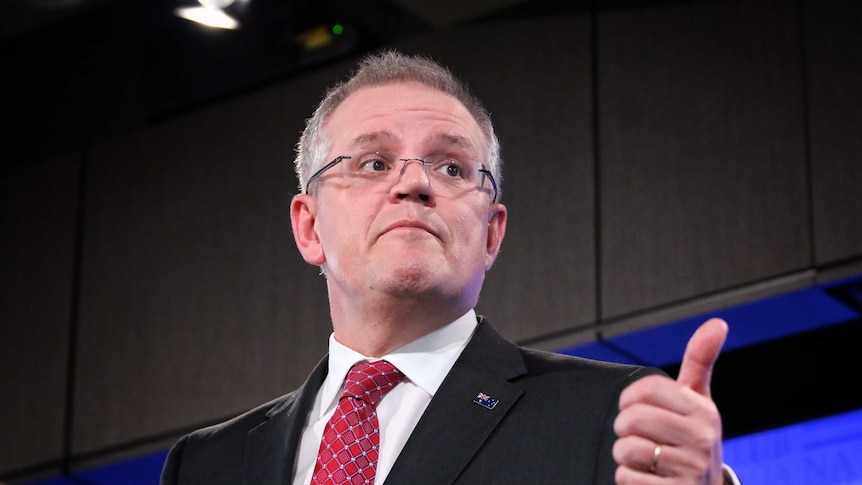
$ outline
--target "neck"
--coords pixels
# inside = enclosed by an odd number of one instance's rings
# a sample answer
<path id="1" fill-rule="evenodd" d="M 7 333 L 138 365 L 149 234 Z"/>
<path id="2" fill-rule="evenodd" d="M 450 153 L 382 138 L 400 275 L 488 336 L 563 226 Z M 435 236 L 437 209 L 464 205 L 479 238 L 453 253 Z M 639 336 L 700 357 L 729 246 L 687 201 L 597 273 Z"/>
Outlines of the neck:
<path id="1" fill-rule="evenodd" d="M 381 357 L 452 322 L 473 307 L 469 304 L 449 301 L 445 302 L 425 297 L 405 298 L 378 298 L 373 301 L 362 301 L 357 303 L 354 299 L 349 304 L 339 299 L 330 291 L 330 304 L 334 335 L 340 343 L 370 357 Z"/>

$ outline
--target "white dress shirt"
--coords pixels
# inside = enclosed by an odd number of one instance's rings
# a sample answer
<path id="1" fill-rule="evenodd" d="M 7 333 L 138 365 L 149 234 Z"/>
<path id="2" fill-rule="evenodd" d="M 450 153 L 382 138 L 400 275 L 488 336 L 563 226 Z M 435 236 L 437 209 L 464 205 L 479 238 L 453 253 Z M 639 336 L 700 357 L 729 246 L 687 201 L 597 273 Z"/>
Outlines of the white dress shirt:
<path id="1" fill-rule="evenodd" d="M 365 356 L 341 344 L 331 335 L 329 340 L 328 373 L 317 395 L 302 432 L 292 481 L 293 485 L 310 485 L 323 431 L 337 406 L 348 371 L 355 364 L 362 361 L 386 360 L 396 366 L 404 376 L 401 382 L 385 395 L 377 405 L 377 410 L 381 437 L 375 484 L 383 483 L 400 452 L 437 390 L 469 341 L 477 325 L 475 312 L 471 310 L 457 320 L 378 359 Z"/>

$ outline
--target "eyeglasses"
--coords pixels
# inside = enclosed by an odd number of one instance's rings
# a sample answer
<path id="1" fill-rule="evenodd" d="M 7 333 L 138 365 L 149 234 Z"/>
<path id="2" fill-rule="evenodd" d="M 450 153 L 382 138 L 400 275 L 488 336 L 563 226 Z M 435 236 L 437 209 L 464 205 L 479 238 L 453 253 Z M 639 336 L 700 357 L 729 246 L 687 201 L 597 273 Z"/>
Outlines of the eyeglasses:
<path id="1" fill-rule="evenodd" d="M 482 163 L 475 167 L 448 156 L 431 156 L 424 159 L 414 158 L 390 158 L 379 153 L 371 153 L 358 157 L 340 155 L 314 173 L 307 181 L 305 193 L 308 194 L 311 184 L 332 168 L 340 164 L 338 174 L 359 186 L 384 186 L 388 188 L 394 185 L 406 171 L 408 162 L 416 162 L 421 164 L 426 175 L 435 185 L 435 190 L 444 196 L 455 196 L 474 189 L 484 189 L 486 177 L 490 182 L 492 192 L 492 203 L 496 202 L 498 191 L 496 183 L 491 172 Z"/>

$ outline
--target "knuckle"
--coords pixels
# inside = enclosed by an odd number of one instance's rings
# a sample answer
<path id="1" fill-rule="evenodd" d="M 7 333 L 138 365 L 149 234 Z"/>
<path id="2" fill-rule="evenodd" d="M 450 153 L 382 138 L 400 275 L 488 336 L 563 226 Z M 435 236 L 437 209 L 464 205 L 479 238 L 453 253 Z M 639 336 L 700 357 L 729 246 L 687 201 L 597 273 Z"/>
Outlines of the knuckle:
<path id="1" fill-rule="evenodd" d="M 612 447 L 612 455 L 616 463 L 620 465 L 623 465 L 627 463 L 631 463 L 634 453 L 634 448 L 630 439 L 622 438 L 617 440 Z"/>
<path id="2" fill-rule="evenodd" d="M 626 436 L 635 433 L 637 429 L 641 426 L 640 424 L 643 420 L 644 406 L 640 404 L 636 404 L 622 411 L 616 418 L 613 426 L 615 433 L 619 436 Z"/>
<path id="3" fill-rule="evenodd" d="M 615 481 L 617 485 L 627 485 L 631 483 L 629 480 L 630 475 L 630 471 L 626 468 L 622 466 L 618 466 L 615 472 Z"/>

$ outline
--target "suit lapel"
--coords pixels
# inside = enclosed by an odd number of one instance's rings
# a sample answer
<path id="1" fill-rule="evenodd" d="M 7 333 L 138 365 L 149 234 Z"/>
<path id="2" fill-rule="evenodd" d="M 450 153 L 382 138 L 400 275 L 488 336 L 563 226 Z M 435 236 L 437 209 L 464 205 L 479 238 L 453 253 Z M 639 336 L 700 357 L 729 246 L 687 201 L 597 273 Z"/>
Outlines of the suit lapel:
<path id="1" fill-rule="evenodd" d="M 290 485 L 292 478 L 295 459 L 303 427 L 318 391 L 328 371 L 327 360 L 325 357 L 317 366 L 303 385 L 270 410 L 267 414 L 268 419 L 248 432 L 245 451 L 245 485 Z"/>
<path id="2" fill-rule="evenodd" d="M 523 391 L 512 379 L 527 372 L 517 347 L 504 339 L 481 318 L 475 334 L 445 379 L 414 430 L 387 478 L 387 483 L 428 483 L 438 485 L 453 483 L 457 477 L 518 399 Z M 492 410 L 473 401 L 480 392 L 498 401 Z"/>

